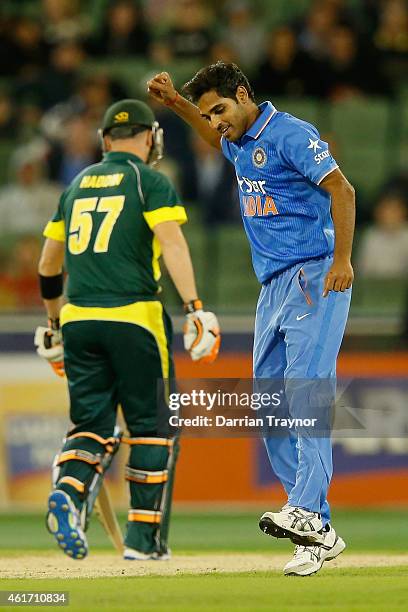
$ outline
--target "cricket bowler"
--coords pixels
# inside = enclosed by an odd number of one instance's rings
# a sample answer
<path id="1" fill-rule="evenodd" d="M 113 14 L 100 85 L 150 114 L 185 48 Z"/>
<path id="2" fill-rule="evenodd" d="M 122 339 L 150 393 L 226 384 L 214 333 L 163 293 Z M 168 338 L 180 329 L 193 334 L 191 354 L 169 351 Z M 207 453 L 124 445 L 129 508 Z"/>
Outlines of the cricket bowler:
<path id="1" fill-rule="evenodd" d="M 48 328 L 38 328 L 35 337 L 38 354 L 48 360 L 56 372 L 67 377 L 70 401 L 70 417 L 73 424 L 54 463 L 54 487 L 48 499 L 47 526 L 61 549 L 71 558 L 82 559 L 87 555 L 88 547 L 85 531 L 101 481 L 120 442 L 125 441 L 131 447 L 125 477 L 129 483 L 130 502 L 123 557 L 130 560 L 169 559 L 167 540 L 173 480 L 178 449 L 176 437 L 164 436 L 158 425 L 159 403 L 167 404 L 166 390 L 158 399 L 158 380 L 174 379 L 171 322 L 159 298 L 160 254 L 183 302 L 186 316 L 184 343 L 193 360 L 211 362 L 216 358 L 220 343 L 219 327 L 215 314 L 203 311 L 197 292 L 189 249 L 179 226 L 187 221 L 186 212 L 171 182 L 151 166 L 162 156 L 163 134 L 149 106 L 138 100 L 122 100 L 112 105 L 105 113 L 100 133 L 104 153 L 102 161 L 83 170 L 62 194 L 56 214 L 44 230 L 45 241 L 39 265 L 40 286 L 49 320 Z M 121 439 L 115 430 L 117 408 L 120 403 L 130 437 Z M 68 275 L 66 294 L 68 302 L 63 305 L 63 265 Z"/>
<path id="2" fill-rule="evenodd" d="M 153 98 L 171 109 L 193 127 L 209 143 L 220 150 L 235 167 L 238 184 L 242 219 L 250 245 L 254 270 L 262 286 L 256 312 L 253 357 L 253 374 L 255 379 L 316 380 L 335 380 L 337 358 L 344 332 L 350 304 L 353 275 L 351 256 L 355 217 L 355 193 L 314 126 L 278 109 L 268 100 L 257 106 L 252 87 L 240 69 L 233 63 L 218 62 L 201 69 L 183 88 L 184 97 L 176 91 L 168 73 L 162 72 L 148 82 L 148 91 Z M 346 546 L 331 525 L 327 494 L 332 475 L 332 449 L 330 435 L 320 437 L 293 432 L 284 437 L 264 439 L 269 459 L 288 496 L 288 501 L 279 512 L 265 512 L 260 521 L 260 528 L 269 535 L 288 538 L 296 544 L 294 555 L 284 568 L 286 575 L 308 575 L 319 571 L 323 563 L 338 556 Z M 302 400 L 301 394 L 295 392 L 289 410 L 295 414 Z"/>

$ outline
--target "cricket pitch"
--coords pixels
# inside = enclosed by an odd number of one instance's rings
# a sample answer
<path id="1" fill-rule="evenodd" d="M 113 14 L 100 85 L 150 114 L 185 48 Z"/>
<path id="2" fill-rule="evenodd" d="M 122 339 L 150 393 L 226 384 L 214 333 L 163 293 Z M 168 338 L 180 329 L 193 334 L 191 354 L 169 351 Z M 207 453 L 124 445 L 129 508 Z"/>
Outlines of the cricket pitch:
<path id="1" fill-rule="evenodd" d="M 95 553 L 83 560 L 71 560 L 58 551 L 45 553 L 22 554 L 17 557 L 5 558 L 0 559 L 0 573 L 3 579 L 45 579 L 55 578 L 64 579 L 133 576 L 166 576 L 186 574 L 230 573 L 268 571 L 281 570 L 290 557 L 290 551 L 288 554 L 220 553 L 196 555 L 175 555 L 170 561 L 124 561 L 116 554 Z M 375 554 L 353 554 L 346 551 L 338 558 L 324 564 L 323 572 L 335 569 L 401 566 L 408 566 L 408 554 L 386 554 L 382 552 Z"/>

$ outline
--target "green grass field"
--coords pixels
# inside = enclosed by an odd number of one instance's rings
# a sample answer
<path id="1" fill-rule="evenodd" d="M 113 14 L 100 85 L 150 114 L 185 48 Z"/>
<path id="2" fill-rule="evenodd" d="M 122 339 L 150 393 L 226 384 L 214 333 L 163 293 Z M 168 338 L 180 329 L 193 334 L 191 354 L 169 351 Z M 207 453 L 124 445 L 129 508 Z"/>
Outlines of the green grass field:
<path id="1" fill-rule="evenodd" d="M 167 611 L 188 612 L 194 610 L 241 611 L 275 610 L 279 612 L 300 610 L 343 610 L 361 612 L 407 610 L 408 592 L 406 571 L 401 568 L 389 568 L 385 570 L 371 569 L 347 571 L 341 569 L 338 573 L 321 574 L 309 579 L 283 578 L 276 572 L 204 575 L 186 575 L 173 577 L 115 578 L 107 579 L 66 581 L 44 580 L 39 584 L 32 581 L 2 581 L 1 588 L 9 590 L 69 590 L 70 601 L 68 610 L 83 611 L 105 610 L 120 611 L 130 610 L 163 612 Z"/>
<path id="2" fill-rule="evenodd" d="M 70 603 L 66 610 L 74 611 L 122 610 L 188 612 L 193 610 L 220 611 L 294 610 L 391 611 L 408 609 L 408 517 L 405 511 L 348 512 L 339 510 L 334 517 L 335 527 L 349 545 L 342 557 L 342 565 L 337 568 L 323 568 L 317 575 L 307 578 L 286 578 L 276 568 L 269 571 L 219 571 L 211 566 L 200 574 L 189 573 L 181 568 L 172 575 L 147 575 L 92 578 L 0 579 L 0 590 L 69 590 Z M 171 543 L 175 562 L 184 555 L 198 559 L 227 553 L 231 563 L 257 553 L 264 561 L 271 557 L 282 559 L 282 567 L 291 554 L 292 548 L 288 542 L 267 537 L 257 529 L 258 512 L 195 513 L 175 512 L 172 526 Z M 55 545 L 44 528 L 43 515 L 6 514 L 0 516 L 0 545 L 3 567 L 7 567 L 7 559 L 18 563 L 20 556 L 22 565 L 26 556 L 31 555 L 46 567 L 52 567 L 52 560 L 57 558 Z M 99 524 L 94 520 L 88 533 L 93 556 L 88 557 L 95 567 L 106 558 L 114 554 Z M 405 563 L 393 564 L 392 555 L 398 555 Z M 365 560 L 365 567 L 359 567 L 357 561 L 360 557 Z M 377 556 L 384 564 L 383 568 L 375 565 Z M 68 561 L 77 568 L 81 562 Z M 347 558 L 355 560 L 347 567 Z M 120 519 L 123 525 L 126 518 L 122 515 Z M 122 564 L 118 555 L 118 567 Z"/>

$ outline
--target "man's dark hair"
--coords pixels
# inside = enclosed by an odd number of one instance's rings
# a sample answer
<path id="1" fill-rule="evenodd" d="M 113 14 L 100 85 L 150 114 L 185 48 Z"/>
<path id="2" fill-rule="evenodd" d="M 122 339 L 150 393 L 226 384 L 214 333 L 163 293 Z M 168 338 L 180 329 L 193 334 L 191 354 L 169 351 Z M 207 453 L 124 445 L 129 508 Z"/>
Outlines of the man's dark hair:
<path id="1" fill-rule="evenodd" d="M 218 95 L 236 100 L 236 91 L 239 85 L 245 87 L 251 100 L 255 101 L 254 91 L 247 78 L 235 63 L 218 62 L 205 67 L 198 71 L 194 77 L 184 85 L 182 91 L 193 103 L 197 103 L 202 95 L 211 90 L 215 90 Z"/>
<path id="2" fill-rule="evenodd" d="M 136 125 L 132 126 L 121 126 L 113 127 L 104 131 L 103 135 L 109 135 L 112 140 L 117 140 L 131 138 L 140 133 L 150 129 L 148 126 Z"/>

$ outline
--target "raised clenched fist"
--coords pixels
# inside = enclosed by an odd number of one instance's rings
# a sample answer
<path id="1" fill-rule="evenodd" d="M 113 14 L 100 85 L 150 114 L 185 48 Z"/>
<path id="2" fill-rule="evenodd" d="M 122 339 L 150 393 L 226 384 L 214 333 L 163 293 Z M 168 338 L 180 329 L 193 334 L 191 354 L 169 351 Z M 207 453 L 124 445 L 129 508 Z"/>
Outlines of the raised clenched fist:
<path id="1" fill-rule="evenodd" d="M 177 92 L 173 84 L 172 80 L 170 76 L 167 72 L 161 72 L 155 76 L 147 82 L 147 89 L 149 94 L 157 101 L 165 105 L 171 104 L 175 100 L 177 96 Z"/>

